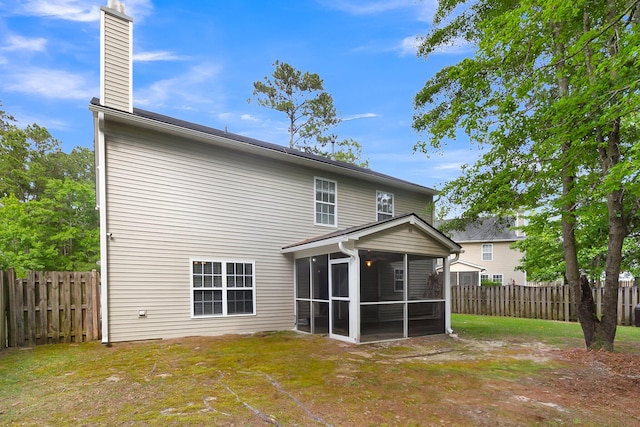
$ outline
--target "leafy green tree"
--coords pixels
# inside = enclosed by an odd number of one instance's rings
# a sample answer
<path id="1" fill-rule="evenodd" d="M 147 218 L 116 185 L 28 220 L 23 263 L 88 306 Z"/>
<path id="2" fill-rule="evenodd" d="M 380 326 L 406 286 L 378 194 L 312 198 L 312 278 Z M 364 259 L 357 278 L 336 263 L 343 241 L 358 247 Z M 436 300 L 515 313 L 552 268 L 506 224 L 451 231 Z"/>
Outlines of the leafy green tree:
<path id="1" fill-rule="evenodd" d="M 349 139 L 337 142 L 337 135 L 327 135 L 328 131 L 342 122 L 334 106 L 332 96 L 324 90 L 323 80 L 315 73 L 303 72 L 284 62 L 276 61 L 274 65 L 275 69 L 271 76 L 253 83 L 254 88 L 253 94 L 258 105 L 285 113 L 288 119 L 289 147 L 327 157 L 334 157 L 339 160 L 367 167 L 369 162 L 361 159 L 361 145 L 356 141 Z M 336 144 L 339 151 L 334 151 Z M 330 143 L 332 148 L 327 148 Z"/>
<path id="2" fill-rule="evenodd" d="M 587 348 L 612 350 L 616 331 L 618 278 L 622 263 L 622 250 L 625 239 L 635 229 L 639 201 L 636 126 L 632 123 L 640 105 L 639 0 L 563 0 L 548 3 L 533 0 L 473 1 L 452 0 L 439 3 L 434 28 L 422 41 L 419 54 L 428 57 L 435 49 L 462 39 L 477 45 L 475 55 L 436 73 L 415 97 L 414 127 L 431 135 L 430 141 L 417 143 L 416 150 L 438 150 L 462 128 L 474 143 L 489 148 L 477 163 L 464 168 L 459 178 L 445 185 L 444 196 L 456 205 L 468 207 L 462 219 L 471 220 L 485 213 L 503 216 L 520 209 L 559 220 L 565 278 L 579 296 L 578 316 L 584 333 Z M 580 227 L 591 223 L 604 224 L 606 231 L 605 290 L 602 316 L 598 318 L 581 274 L 588 267 L 580 254 L 588 253 L 579 245 L 592 245 L 593 241 L 579 236 Z"/>
<path id="3" fill-rule="evenodd" d="M 15 268 L 19 275 L 29 270 L 84 270 L 96 268 L 96 262 L 99 257 L 99 218 L 95 208 L 93 152 L 86 148 L 77 147 L 70 153 L 65 153 L 61 150 L 59 141 L 55 140 L 46 129 L 34 124 L 23 129 L 16 126 L 12 117 L 0 110 L 0 269 Z"/>

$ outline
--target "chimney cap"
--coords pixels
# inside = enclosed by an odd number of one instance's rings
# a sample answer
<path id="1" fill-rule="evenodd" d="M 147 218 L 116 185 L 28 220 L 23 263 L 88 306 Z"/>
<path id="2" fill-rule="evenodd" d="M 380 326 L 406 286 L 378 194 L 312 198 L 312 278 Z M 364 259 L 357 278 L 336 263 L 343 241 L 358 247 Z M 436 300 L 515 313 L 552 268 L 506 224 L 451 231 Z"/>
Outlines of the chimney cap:
<path id="1" fill-rule="evenodd" d="M 112 9 L 118 12 L 126 15 L 125 8 L 125 4 L 122 2 L 118 0 L 108 0 L 108 8 Z"/>

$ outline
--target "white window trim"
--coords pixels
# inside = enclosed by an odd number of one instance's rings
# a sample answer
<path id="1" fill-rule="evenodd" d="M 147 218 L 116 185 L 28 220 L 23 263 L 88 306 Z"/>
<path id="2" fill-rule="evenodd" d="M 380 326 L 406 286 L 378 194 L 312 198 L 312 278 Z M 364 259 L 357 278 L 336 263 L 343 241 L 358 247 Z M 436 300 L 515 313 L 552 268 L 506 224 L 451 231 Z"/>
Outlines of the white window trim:
<path id="1" fill-rule="evenodd" d="M 256 272 L 254 260 L 220 258 L 190 258 L 190 275 L 189 280 L 190 284 L 189 288 L 190 292 L 190 313 L 192 319 L 201 319 L 212 318 L 231 317 L 254 316 L 256 315 L 257 300 L 256 295 Z M 222 279 L 222 288 L 194 288 L 193 281 L 194 269 L 193 271 L 194 262 L 202 262 L 221 263 L 223 268 Z M 222 290 L 222 314 L 194 315 L 194 290 Z M 252 287 L 232 288 L 227 287 L 227 279 L 226 264 L 229 263 L 252 264 Z M 232 290 L 251 290 L 253 296 L 252 300 L 253 305 L 252 309 L 253 313 L 247 313 L 227 314 L 227 292 Z"/>
<path id="2" fill-rule="evenodd" d="M 404 291 L 404 276 L 405 278 L 404 272 L 404 268 L 394 268 L 394 292 L 399 293 L 405 292 Z M 401 281 L 397 279 L 397 273 L 401 271 L 402 277 Z M 399 283 L 403 284 L 402 285 L 401 289 L 397 289 L 396 285 Z"/>
<path id="3" fill-rule="evenodd" d="M 317 176 L 315 176 L 314 179 L 313 207 L 314 225 L 333 228 L 337 227 L 338 219 L 338 185 L 337 181 Z M 317 219 L 316 203 L 319 203 L 316 199 L 317 189 L 317 181 L 319 180 L 329 182 L 334 184 L 335 192 L 335 201 L 332 205 L 333 205 L 334 209 L 334 214 L 333 216 L 334 220 L 334 224 L 326 224 L 317 222 L 316 217 Z M 329 205 L 332 204 L 326 202 L 319 202 Z"/>
<path id="4" fill-rule="evenodd" d="M 376 205 L 376 221 L 380 221 L 380 215 L 391 215 L 392 219 L 395 215 L 395 197 L 394 193 L 389 192 L 381 190 L 377 190 L 376 193 L 375 203 Z M 382 193 L 390 195 L 392 200 L 391 205 L 391 212 L 383 212 L 379 210 L 378 200 L 379 196 Z"/>
<path id="5" fill-rule="evenodd" d="M 504 285 L 504 275 L 502 274 L 493 274 L 492 277 L 492 281 L 495 282 L 500 282 L 501 285 Z"/>
<path id="6" fill-rule="evenodd" d="M 481 246 L 481 261 L 493 261 L 493 244 L 489 243 L 483 243 Z M 484 250 L 485 246 L 489 247 L 490 248 L 490 252 L 485 252 Z M 487 254 L 491 257 L 489 259 L 485 259 L 483 255 Z"/>

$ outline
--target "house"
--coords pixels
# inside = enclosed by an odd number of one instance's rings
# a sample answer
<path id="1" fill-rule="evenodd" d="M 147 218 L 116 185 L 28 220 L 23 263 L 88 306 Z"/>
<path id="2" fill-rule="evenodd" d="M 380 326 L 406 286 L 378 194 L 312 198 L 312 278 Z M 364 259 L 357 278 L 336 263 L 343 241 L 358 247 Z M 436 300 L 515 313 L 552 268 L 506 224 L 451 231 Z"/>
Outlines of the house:
<path id="1" fill-rule="evenodd" d="M 522 225 L 522 218 L 519 214 L 516 218 L 506 218 L 501 220 L 496 217 L 481 218 L 477 221 L 467 225 L 464 230 L 454 230 L 446 234 L 462 246 L 462 252 L 457 260 L 451 263 L 450 270 L 450 280 L 453 285 L 479 285 L 485 280 L 499 283 L 503 285 L 513 284 L 526 285 L 526 273 L 516 269 L 523 254 L 510 246 L 515 242 L 525 238 L 524 234 L 519 230 L 513 228 L 517 225 Z"/>
<path id="2" fill-rule="evenodd" d="M 101 8 L 101 97 L 89 102 L 94 121 L 98 207 L 100 211 L 103 343 L 111 342 L 280 330 L 327 334 L 333 338 L 355 343 L 450 332 L 449 282 L 434 274 L 438 261 L 449 271 L 449 257 L 459 253 L 460 246 L 432 226 L 432 218 L 425 208 L 433 199 L 435 190 L 356 166 L 132 107 L 132 21 L 117 0 Z"/>

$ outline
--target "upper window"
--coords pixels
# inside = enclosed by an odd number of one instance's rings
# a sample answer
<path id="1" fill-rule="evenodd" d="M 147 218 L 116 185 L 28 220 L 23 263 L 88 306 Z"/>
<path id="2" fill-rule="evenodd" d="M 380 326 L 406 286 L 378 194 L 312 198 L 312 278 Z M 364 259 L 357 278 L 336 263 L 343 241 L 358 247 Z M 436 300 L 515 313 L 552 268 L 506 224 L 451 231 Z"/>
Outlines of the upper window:
<path id="1" fill-rule="evenodd" d="M 320 225 L 337 226 L 337 221 L 336 217 L 337 213 L 337 205 L 336 201 L 337 197 L 337 183 L 334 181 L 328 180 L 321 178 L 315 178 L 315 224 Z"/>
<path id="2" fill-rule="evenodd" d="M 378 221 L 391 218 L 394 216 L 394 197 L 392 193 L 381 191 L 377 191 L 376 197 L 377 201 L 377 219 Z"/>
<path id="3" fill-rule="evenodd" d="M 237 315 L 255 313 L 255 275 L 253 262 L 240 262 L 216 260 L 209 261 L 193 260 L 192 265 L 192 317 Z"/>
<path id="4" fill-rule="evenodd" d="M 482 244 L 482 261 L 492 261 L 493 259 L 493 245 L 491 244 Z"/>

